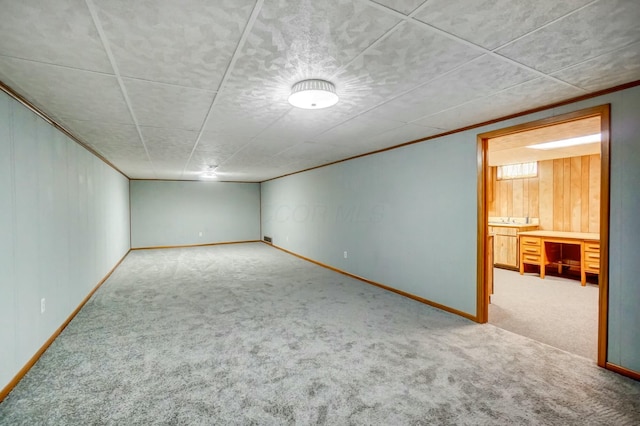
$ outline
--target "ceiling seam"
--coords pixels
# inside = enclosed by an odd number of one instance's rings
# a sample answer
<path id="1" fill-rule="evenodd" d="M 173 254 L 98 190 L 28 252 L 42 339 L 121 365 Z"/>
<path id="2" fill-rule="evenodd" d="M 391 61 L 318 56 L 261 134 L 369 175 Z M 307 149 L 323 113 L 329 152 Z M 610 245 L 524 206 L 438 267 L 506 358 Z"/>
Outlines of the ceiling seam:
<path id="1" fill-rule="evenodd" d="M 483 99 L 505 92 L 514 88 L 531 82 L 540 79 L 540 77 L 536 78 L 512 85 L 492 93 L 491 94 L 478 97 L 462 103 L 439 111 L 433 114 L 426 115 L 407 122 L 407 124 L 413 124 L 417 121 L 422 120 L 426 118 L 432 117 L 445 112 L 453 110 L 457 108 L 477 101 Z M 452 129 L 450 129 L 442 129 L 448 131 Z M 428 127 L 433 127 L 432 125 Z"/>
<path id="2" fill-rule="evenodd" d="M 342 121 L 339 123 L 313 136 L 315 138 L 337 127 L 371 111 L 383 105 L 412 92 L 422 87 L 440 79 L 480 59 L 486 55 L 480 55 L 455 67 L 418 85 L 403 91 L 398 94 L 391 97 Z M 407 124 L 411 122 L 402 122 L 401 123 Z M 398 120 L 389 120 L 393 122 Z"/>
<path id="3" fill-rule="evenodd" d="M 338 68 L 328 79 L 332 79 L 363 55 L 368 51 L 393 34 L 399 27 L 407 22 L 406 18 L 403 14 L 400 21 L 395 24 L 381 36 L 355 56 L 347 63 Z M 286 116 L 294 109 L 290 107 L 287 111 L 271 122 L 268 126 L 264 128 L 256 135 L 250 138 L 250 140 L 239 149 L 217 166 L 221 166 L 230 161 L 234 157 L 246 148 L 256 139 L 260 138 L 261 135 Z M 277 153 L 271 156 L 274 157 L 290 149 L 299 144 L 305 142 L 300 142 Z M 370 0 L 364 0 L 364 3 L 370 4 Z M 190 157 L 186 165 L 188 166 L 190 159 Z"/>
<path id="4" fill-rule="evenodd" d="M 402 17 L 406 20 L 415 23 L 443 36 L 489 55 L 505 61 L 520 68 L 527 70 L 541 76 L 555 81 L 560 84 L 569 86 L 586 93 L 584 89 L 578 87 L 533 68 L 502 55 L 448 32 L 415 18 L 415 15 L 421 11 L 427 5 L 428 1 L 425 2 L 408 15 L 403 14 L 387 7 L 374 2 L 371 0 L 363 0 L 374 7 L 388 14 L 398 17 Z"/>
<path id="5" fill-rule="evenodd" d="M 536 69 L 528 66 L 506 56 L 502 55 L 466 40 L 448 32 L 416 19 L 413 19 L 412 21 L 430 30 L 443 36 L 466 45 L 510 64 L 533 73 L 539 76 L 552 80 L 565 86 L 569 86 L 582 92 L 587 93 L 584 89 L 580 88 Z"/>
<path id="6" fill-rule="evenodd" d="M 201 139 L 205 129 L 211 116 L 219 94 L 221 93 L 229 77 L 230 76 L 243 48 L 263 5 L 264 0 L 257 0 L 234 52 L 228 65 L 224 73 L 221 81 L 209 108 L 190 154 L 181 173 L 181 178 L 183 177 L 186 170 Z"/>
<path id="7" fill-rule="evenodd" d="M 403 20 L 394 25 L 382 35 L 358 54 L 354 57 L 347 63 L 337 69 L 329 78 L 330 79 L 334 78 L 361 57 L 366 54 L 369 50 L 373 48 L 393 34 L 398 28 L 407 22 Z"/>
<path id="8" fill-rule="evenodd" d="M 518 41 L 539 31 L 551 25 L 584 9 L 598 2 L 600 0 L 594 0 L 584 5 L 548 22 L 547 23 L 528 32 L 495 48 L 491 49 L 492 51 L 496 51 L 508 46 Z"/>
<path id="9" fill-rule="evenodd" d="M 640 40 L 636 40 L 628 44 L 618 48 L 602 53 L 598 55 L 581 61 L 564 67 L 554 71 L 549 74 L 556 74 L 560 72 L 574 68 L 589 62 L 593 60 L 601 58 L 607 55 L 621 51 L 627 49 L 632 46 L 636 45 L 640 45 Z"/>
<path id="10" fill-rule="evenodd" d="M 344 70 L 365 54 L 371 49 L 376 46 L 390 36 L 401 26 L 405 24 L 407 20 L 405 15 L 399 14 L 402 16 L 396 16 L 401 20 L 396 23 L 383 34 L 345 64 L 341 66 L 329 76 L 329 80 L 333 79 Z M 286 112 L 276 119 L 263 129 L 246 144 L 223 162 L 222 164 L 229 161 L 234 156 L 248 146 L 251 142 L 273 126 L 291 112 L 294 108 L 289 108 Z M 273 155 L 274 157 L 302 143 L 307 142 L 305 141 L 297 143 Z M 385 7 L 369 0 L 362 0 L 362 2 L 370 6 L 374 3 L 376 6 Z M 350 120 L 351 118 L 340 123 L 339 125 Z M 315 137 L 323 133 L 321 133 L 314 136 Z"/>
<path id="11" fill-rule="evenodd" d="M 313 136 L 311 140 L 331 130 L 381 106 L 449 74 L 466 65 L 481 58 L 485 55 L 495 57 L 503 61 L 508 62 L 517 67 L 536 74 L 538 78 L 542 77 L 553 80 L 561 84 L 566 85 L 586 93 L 586 90 L 555 77 L 534 69 L 504 56 L 470 42 L 447 32 L 439 29 L 414 18 L 422 9 L 426 7 L 428 0 L 418 7 L 408 15 L 406 15 L 380 4 L 376 3 L 372 0 L 362 0 L 377 9 L 404 20 L 403 22 L 411 21 L 424 26 L 433 31 L 440 33 L 446 37 L 460 42 L 484 53 L 484 55 L 481 55 L 454 68 L 447 72 L 407 90 L 353 116 Z M 419 120 L 434 115 L 431 114 L 405 123 L 412 124 Z M 506 88 L 495 93 L 499 93 L 503 91 L 525 83 L 523 82 Z M 392 29 L 397 28 L 402 22 L 397 24 Z M 356 57 L 356 58 L 362 55 L 368 48 Z M 585 7 L 599 0 L 596 0 L 583 7 Z M 464 105 L 470 101 L 457 105 L 458 106 Z M 385 38 L 384 36 L 377 40 L 381 41 Z M 534 80 L 535 78 L 526 81 L 528 82 Z M 482 99 L 482 97 L 473 100 Z"/>
<path id="12" fill-rule="evenodd" d="M 119 72 L 119 70 L 105 33 L 97 14 L 93 0 L 84 0 L 87 6 L 108 58 L 110 62 L 119 85 L 126 104 L 148 159 L 154 176 L 158 177 L 152 160 L 145 142 L 136 116 L 131 103 L 123 80 Z"/>
<path id="13" fill-rule="evenodd" d="M 115 74 L 101 71 L 91 70 L 74 67 L 36 60 L 25 58 L 9 55 L 0 54 L 0 57 L 5 58 L 16 59 L 22 61 L 34 63 L 51 66 L 53 67 L 66 69 L 70 70 L 81 71 L 93 74 L 101 75 L 105 76 L 114 77 Z"/>

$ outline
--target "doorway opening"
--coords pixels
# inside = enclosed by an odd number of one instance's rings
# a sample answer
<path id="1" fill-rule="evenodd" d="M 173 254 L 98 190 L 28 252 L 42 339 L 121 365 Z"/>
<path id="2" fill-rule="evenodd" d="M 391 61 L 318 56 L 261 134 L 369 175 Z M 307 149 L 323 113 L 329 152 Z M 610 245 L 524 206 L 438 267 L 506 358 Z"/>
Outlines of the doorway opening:
<path id="1" fill-rule="evenodd" d="M 489 322 L 526 336 L 596 360 L 604 368 L 606 361 L 607 327 L 609 196 L 609 105 L 603 105 L 478 135 L 478 281 L 477 320 L 482 323 Z M 563 332 L 572 338 L 574 342 L 562 341 Z"/>

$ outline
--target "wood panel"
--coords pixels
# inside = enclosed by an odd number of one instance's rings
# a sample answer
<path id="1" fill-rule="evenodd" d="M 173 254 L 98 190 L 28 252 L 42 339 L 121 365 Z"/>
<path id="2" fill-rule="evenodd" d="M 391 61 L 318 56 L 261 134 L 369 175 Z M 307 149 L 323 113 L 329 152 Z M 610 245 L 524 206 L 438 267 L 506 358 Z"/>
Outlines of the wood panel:
<path id="1" fill-rule="evenodd" d="M 556 229 L 559 230 L 566 231 L 570 231 L 571 223 L 571 216 L 572 212 L 571 205 L 571 162 L 570 158 L 566 158 L 562 160 L 563 166 L 563 185 L 559 195 L 561 197 L 563 204 L 563 210 L 562 229 Z M 557 196 L 559 194 L 553 194 Z"/>
<path id="2" fill-rule="evenodd" d="M 582 172 L 581 168 L 582 164 L 582 157 L 574 157 L 569 159 L 570 165 L 570 227 L 569 231 L 574 232 L 580 232 L 581 228 L 582 212 Z"/>
<path id="3" fill-rule="evenodd" d="M 551 229 L 560 231 L 564 230 L 563 220 L 564 222 L 564 203 L 562 197 L 564 193 L 563 189 L 564 181 L 564 170 L 562 158 L 557 160 L 553 160 L 553 178 L 552 182 L 553 188 L 553 225 Z"/>
<path id="4" fill-rule="evenodd" d="M 589 215 L 589 232 L 600 232 L 600 197 L 601 163 L 599 155 L 589 157 Z"/>
<path id="5" fill-rule="evenodd" d="M 538 168 L 539 201 L 539 209 L 540 229 L 549 230 L 553 229 L 554 201 L 554 185 L 553 187 L 554 166 L 553 161 L 545 161 L 539 163 Z"/>
<path id="6" fill-rule="evenodd" d="M 496 181 L 496 167 L 491 167 L 490 174 L 492 180 L 489 184 L 493 199 L 489 201 L 489 216 L 540 218 L 540 229 L 573 232 L 599 232 L 600 220 L 600 154 L 585 156 L 543 161 L 538 163 L 538 177 L 532 178 Z"/>

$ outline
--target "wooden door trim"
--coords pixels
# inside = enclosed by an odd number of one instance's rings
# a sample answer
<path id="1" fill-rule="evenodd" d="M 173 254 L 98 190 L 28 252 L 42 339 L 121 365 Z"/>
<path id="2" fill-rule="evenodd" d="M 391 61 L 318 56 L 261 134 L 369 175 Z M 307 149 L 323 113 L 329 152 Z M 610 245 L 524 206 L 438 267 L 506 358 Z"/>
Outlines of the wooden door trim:
<path id="1" fill-rule="evenodd" d="M 600 262 L 598 316 L 598 350 L 597 363 L 600 367 L 608 368 L 607 357 L 608 329 L 609 229 L 610 183 L 610 103 L 598 106 L 584 109 L 556 116 L 504 128 L 480 134 L 477 137 L 478 192 L 477 293 L 477 304 L 476 321 L 485 324 L 488 320 L 489 297 L 487 288 L 486 243 L 488 231 L 488 204 L 486 199 L 487 183 L 489 176 L 489 168 L 487 164 L 487 151 L 489 139 L 560 124 L 590 117 L 599 116 L 601 124 L 601 155 L 600 236 L 601 258 Z"/>

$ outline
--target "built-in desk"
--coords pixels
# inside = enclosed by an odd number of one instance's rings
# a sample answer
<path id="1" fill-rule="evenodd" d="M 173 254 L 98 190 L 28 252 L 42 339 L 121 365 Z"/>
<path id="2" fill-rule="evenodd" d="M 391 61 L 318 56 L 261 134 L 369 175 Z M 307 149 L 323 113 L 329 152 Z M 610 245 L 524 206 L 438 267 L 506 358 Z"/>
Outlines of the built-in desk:
<path id="1" fill-rule="evenodd" d="M 578 245 L 580 255 L 578 260 L 580 265 L 581 285 L 586 285 L 586 273 L 599 274 L 600 264 L 600 239 L 598 233 L 586 233 L 551 231 L 527 231 L 519 233 L 520 274 L 524 274 L 524 264 L 540 265 L 540 277 L 544 279 L 546 266 L 550 264 L 557 264 L 558 272 L 562 270 L 564 259 L 558 255 L 557 245 L 568 244 Z"/>

